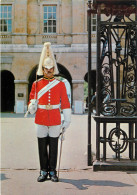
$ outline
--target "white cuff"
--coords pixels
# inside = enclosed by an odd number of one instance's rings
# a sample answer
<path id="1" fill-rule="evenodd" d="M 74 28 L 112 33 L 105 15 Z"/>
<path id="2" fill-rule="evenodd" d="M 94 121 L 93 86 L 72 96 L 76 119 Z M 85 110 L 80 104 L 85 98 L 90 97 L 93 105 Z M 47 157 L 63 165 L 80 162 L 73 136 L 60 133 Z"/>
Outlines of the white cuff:
<path id="1" fill-rule="evenodd" d="M 65 129 L 69 127 L 71 120 L 71 109 L 70 108 L 68 109 L 63 109 L 64 121 L 62 127 L 62 128 L 66 128 Z"/>

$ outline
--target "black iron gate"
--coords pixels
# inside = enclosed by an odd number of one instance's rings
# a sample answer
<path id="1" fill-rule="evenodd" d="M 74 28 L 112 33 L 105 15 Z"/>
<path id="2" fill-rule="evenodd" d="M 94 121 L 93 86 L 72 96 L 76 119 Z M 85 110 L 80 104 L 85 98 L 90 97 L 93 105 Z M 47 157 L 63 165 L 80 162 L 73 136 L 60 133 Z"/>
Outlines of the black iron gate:
<path id="1" fill-rule="evenodd" d="M 91 20 L 92 14 L 97 14 L 97 64 L 96 68 L 97 72 L 96 79 L 96 90 L 97 94 L 96 101 L 96 115 L 94 118 L 96 122 L 96 159 L 100 161 L 100 144 L 103 144 L 103 160 L 106 160 L 106 146 L 107 142 L 115 153 L 118 160 L 120 160 L 120 154 L 124 152 L 128 147 L 129 151 L 129 160 L 137 159 L 137 4 L 136 0 L 114 0 L 116 1 L 110 0 L 93 0 L 92 5 L 90 0 L 88 3 L 88 53 L 89 61 L 88 59 L 89 71 L 90 71 L 92 67 L 91 62 L 91 47 L 92 43 L 91 36 Z M 91 102 L 89 101 L 88 126 L 88 136 L 91 137 L 91 117 L 90 106 Z M 90 148 L 91 144 L 91 140 L 89 137 L 88 142 L 88 165 L 92 164 L 91 163 Z M 128 123 L 128 133 L 123 129 L 121 127 L 121 123 Z M 107 129 L 108 123 L 114 123 L 115 127 L 111 129 Z M 90 87 L 89 85 L 89 99 L 90 101 Z M 103 128 L 99 125 L 103 122 Z M 91 78 L 89 73 L 89 84 Z"/>

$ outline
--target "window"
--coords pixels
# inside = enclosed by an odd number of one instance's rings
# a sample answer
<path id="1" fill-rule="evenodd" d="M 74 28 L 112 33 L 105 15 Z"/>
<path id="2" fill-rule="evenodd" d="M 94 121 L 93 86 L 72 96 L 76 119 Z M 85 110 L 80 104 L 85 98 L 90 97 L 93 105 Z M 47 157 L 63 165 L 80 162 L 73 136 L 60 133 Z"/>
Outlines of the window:
<path id="1" fill-rule="evenodd" d="M 43 31 L 45 33 L 56 33 L 56 6 L 44 6 L 44 18 L 43 22 L 44 20 L 43 27 L 44 28 Z"/>
<path id="2" fill-rule="evenodd" d="M 97 15 L 96 14 L 92 14 L 91 17 L 91 28 L 92 32 L 96 32 L 97 28 Z M 87 32 L 88 30 L 88 16 L 87 18 Z"/>
<path id="3" fill-rule="evenodd" d="M 92 16 L 91 27 L 92 31 L 96 31 L 96 20 L 97 22 L 96 14 L 93 14 Z"/>
<path id="4" fill-rule="evenodd" d="M 0 8 L 0 31 L 3 32 L 12 32 L 12 6 L 10 5 L 1 5 Z"/>

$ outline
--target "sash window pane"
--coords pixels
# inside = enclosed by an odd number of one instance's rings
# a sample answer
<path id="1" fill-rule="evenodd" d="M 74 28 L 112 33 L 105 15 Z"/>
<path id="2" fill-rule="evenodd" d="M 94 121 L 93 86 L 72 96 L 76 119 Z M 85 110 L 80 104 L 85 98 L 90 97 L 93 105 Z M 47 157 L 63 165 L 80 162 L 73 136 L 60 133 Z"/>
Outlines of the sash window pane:
<path id="1" fill-rule="evenodd" d="M 56 6 L 52 6 L 48 5 L 49 6 L 44 6 L 43 11 L 44 11 L 43 16 L 43 29 L 44 33 L 56 33 Z"/>
<path id="2" fill-rule="evenodd" d="M 3 32 L 12 32 L 12 6 L 10 5 L 0 5 L 0 31 Z"/>
<path id="3" fill-rule="evenodd" d="M 92 31 L 96 31 L 96 23 L 97 19 L 96 14 L 93 14 L 92 17 L 91 25 Z"/>
<path id="4" fill-rule="evenodd" d="M 48 12 L 52 12 L 52 6 L 48 6 Z"/>

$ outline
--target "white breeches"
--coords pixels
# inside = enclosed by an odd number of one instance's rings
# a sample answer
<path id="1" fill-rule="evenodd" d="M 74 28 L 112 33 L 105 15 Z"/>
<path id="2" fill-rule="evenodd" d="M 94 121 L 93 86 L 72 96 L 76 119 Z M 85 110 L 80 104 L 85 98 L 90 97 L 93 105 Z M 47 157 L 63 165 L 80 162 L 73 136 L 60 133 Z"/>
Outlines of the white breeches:
<path id="1" fill-rule="evenodd" d="M 49 136 L 50 137 L 58 137 L 60 133 L 61 127 L 61 125 L 51 126 L 47 126 L 35 124 L 36 133 L 38 138 L 41 138 Z"/>

